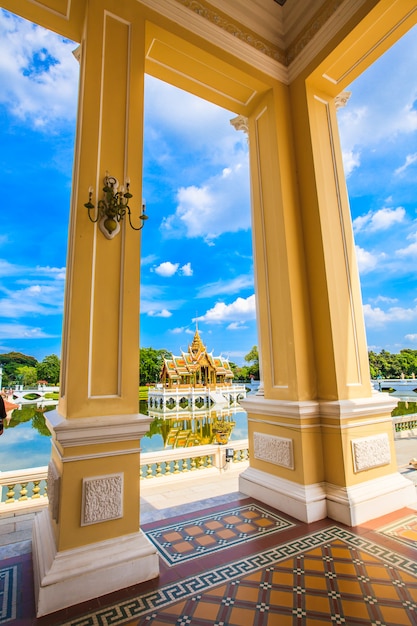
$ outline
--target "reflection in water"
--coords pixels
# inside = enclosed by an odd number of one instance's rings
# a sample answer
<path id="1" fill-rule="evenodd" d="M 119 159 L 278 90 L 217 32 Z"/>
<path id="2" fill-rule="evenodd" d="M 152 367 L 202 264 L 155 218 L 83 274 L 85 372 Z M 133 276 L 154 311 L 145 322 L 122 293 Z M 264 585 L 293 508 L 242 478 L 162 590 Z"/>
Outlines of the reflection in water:
<path id="1" fill-rule="evenodd" d="M 141 439 L 141 449 L 146 452 L 219 443 L 244 439 L 248 436 L 246 412 L 238 405 L 230 408 L 182 410 L 149 410 L 149 415 L 152 419 L 148 433 Z M 0 440 L 0 472 L 48 465 L 50 457 L 50 434 L 45 419 L 45 413 L 56 408 L 56 405 L 50 405 L 40 408 L 35 404 L 26 404 L 12 412 L 9 419 L 4 421 L 4 433 Z M 403 398 L 393 412 L 393 416 L 417 414 L 417 403 L 409 398 Z M 147 402 L 143 400 L 140 404 L 140 413 L 148 415 Z"/>
<path id="2" fill-rule="evenodd" d="M 186 412 L 182 415 L 177 415 L 174 417 L 151 414 L 153 418 L 149 432 L 146 436 L 151 436 L 157 434 L 161 435 L 165 449 L 180 448 L 217 443 L 227 443 L 236 424 L 232 415 L 221 415 L 219 411 L 209 410 L 211 411 L 203 411 L 198 415 Z"/>
<path id="3" fill-rule="evenodd" d="M 4 431 L 0 439 L 0 456 L 1 462 L 0 471 L 9 471 L 46 466 L 49 462 L 51 451 L 51 436 L 45 420 L 45 413 L 55 408 L 56 404 L 47 405 L 39 407 L 36 403 L 31 404 L 22 404 L 21 408 L 12 410 L 4 422 Z"/>
<path id="4" fill-rule="evenodd" d="M 398 402 L 397 407 L 393 410 L 392 415 L 393 417 L 400 416 L 416 414 L 417 412 L 417 403 L 413 399 L 412 401 L 408 398 L 403 398 L 403 400 Z"/>
<path id="5" fill-rule="evenodd" d="M 247 419 L 246 412 L 238 405 L 226 408 L 201 408 L 195 407 L 191 410 L 181 409 L 148 409 L 146 402 L 141 403 L 140 410 L 141 414 L 148 414 L 152 419 L 149 430 L 141 442 L 141 450 L 146 451 L 154 451 L 178 448 L 183 448 L 220 443 L 247 438 Z"/>
<path id="6" fill-rule="evenodd" d="M 50 437 L 51 434 L 46 424 L 44 413 L 55 408 L 55 405 L 48 405 L 41 408 L 38 408 L 36 404 L 25 404 L 27 405 L 22 405 L 20 409 L 14 409 L 11 413 L 10 417 L 5 421 L 5 428 L 8 429 L 14 428 L 23 423 L 31 423 L 31 426 L 42 436 Z"/>

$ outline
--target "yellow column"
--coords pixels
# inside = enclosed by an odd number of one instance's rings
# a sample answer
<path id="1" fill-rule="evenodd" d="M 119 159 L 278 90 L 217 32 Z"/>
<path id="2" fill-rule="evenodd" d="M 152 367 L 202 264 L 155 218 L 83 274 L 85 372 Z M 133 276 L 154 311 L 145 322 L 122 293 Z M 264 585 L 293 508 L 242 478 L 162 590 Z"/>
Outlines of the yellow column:
<path id="1" fill-rule="evenodd" d="M 319 89 L 312 79 L 295 85 L 292 94 L 294 111 L 299 122 L 295 135 L 301 184 L 300 189 L 310 292 L 311 313 L 322 441 L 325 485 L 328 516 L 350 525 L 354 525 L 410 504 L 416 500 L 414 486 L 397 472 L 391 413 L 396 404 L 395 400 L 383 394 L 372 394 L 358 269 L 339 139 L 334 96 Z M 310 138 L 306 142 L 307 123 L 310 131 Z"/>
<path id="2" fill-rule="evenodd" d="M 307 277 L 293 140 L 289 89 L 284 85 L 279 84 L 265 96 L 249 119 L 249 140 L 251 167 L 255 272 L 260 357 L 265 395 L 249 396 L 242 403 L 248 413 L 248 428 L 250 444 L 250 467 L 240 476 L 240 489 L 287 512 L 297 518 L 309 522 L 326 516 L 325 492 L 323 488 L 323 456 L 316 389 L 313 342 Z"/>
<path id="3" fill-rule="evenodd" d="M 147 431 L 151 419 L 138 414 L 139 358 L 139 282 L 140 234 L 132 230 L 125 219 L 118 234 L 109 240 L 95 223 L 90 222 L 85 206 L 90 185 L 94 188 L 93 204 L 102 199 L 103 180 L 107 171 L 122 184 L 129 176 L 134 226 L 140 226 L 142 160 L 144 65 L 144 20 L 135 2 L 122 5 L 114 0 L 91 0 L 87 5 L 81 51 L 80 97 L 69 239 L 62 361 L 61 395 L 57 411 L 50 418 L 53 440 L 53 449 L 48 478 L 49 511 L 36 518 L 34 533 L 34 554 L 38 615 L 43 615 L 62 608 L 158 576 L 158 556 L 139 528 L 139 501 L 140 439 Z"/>
<path id="4" fill-rule="evenodd" d="M 329 516 L 352 526 L 415 501 L 415 487 L 397 472 L 391 418 L 394 401 L 382 395 L 375 396 L 371 390 L 361 298 L 349 209 L 337 130 L 334 97 L 318 92 L 314 85 L 301 78 L 289 88 L 280 84 L 268 94 L 250 117 L 250 148 L 253 195 L 254 244 L 260 351 L 264 384 L 264 397 L 249 397 L 242 403 L 247 410 L 251 456 L 250 467 L 240 476 L 240 490 L 281 509 L 308 523 Z"/>

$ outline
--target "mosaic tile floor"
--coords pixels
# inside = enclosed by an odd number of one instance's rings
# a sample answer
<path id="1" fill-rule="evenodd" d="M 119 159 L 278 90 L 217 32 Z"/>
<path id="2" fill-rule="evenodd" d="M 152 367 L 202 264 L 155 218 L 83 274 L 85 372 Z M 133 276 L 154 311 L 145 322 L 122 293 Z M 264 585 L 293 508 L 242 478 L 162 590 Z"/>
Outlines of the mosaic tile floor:
<path id="1" fill-rule="evenodd" d="M 194 514 L 190 513 L 168 520 L 143 525 L 144 532 L 161 542 L 160 578 L 36 620 L 34 613 L 30 554 L 20 557 L 21 570 L 13 568 L 19 560 L 8 559 L 0 563 L 1 605 L 6 612 L 1 615 L 0 624 L 10 626 L 120 626 L 288 626 L 320 626 L 327 624 L 350 626 L 417 626 L 417 550 L 412 542 L 403 540 L 403 529 L 408 526 L 416 527 L 417 517 L 412 510 L 406 509 L 354 529 L 326 520 L 309 525 L 301 523 L 248 497 L 224 504 Z M 235 541 L 236 536 L 226 536 L 220 550 L 219 543 L 225 530 L 235 530 L 242 524 L 248 536 L 241 541 Z M 203 543 L 194 540 L 198 537 L 215 537 L 215 548 L 204 552 L 199 549 Z M 175 547 L 192 528 L 187 544 L 192 548 L 186 552 Z M 9 610 L 12 605 L 13 592 L 18 599 L 14 616 Z M 180 555 L 179 562 L 171 562 L 174 554 Z M 167 540 L 172 532 L 181 535 Z M 260 530 L 263 523 L 270 532 Z M 8 588 L 10 599 L 4 600 Z"/>
<path id="2" fill-rule="evenodd" d="M 34 609 L 34 601 L 31 554 L 23 554 L 25 555 L 9 558 L 0 562 L 0 625 L 28 625 L 33 623 Z"/>
<path id="3" fill-rule="evenodd" d="M 417 549 L 417 515 L 412 515 L 408 517 L 400 520 L 383 528 L 379 529 L 379 532 L 396 539 L 412 547 Z"/>
<path id="4" fill-rule="evenodd" d="M 292 522 L 264 508 L 258 504 L 252 503 L 218 512 L 217 516 L 213 513 L 187 521 L 171 524 L 145 533 L 158 550 L 161 556 L 168 565 L 172 565 L 193 559 L 252 540 L 256 540 L 259 536 L 278 532 L 295 525 Z"/>

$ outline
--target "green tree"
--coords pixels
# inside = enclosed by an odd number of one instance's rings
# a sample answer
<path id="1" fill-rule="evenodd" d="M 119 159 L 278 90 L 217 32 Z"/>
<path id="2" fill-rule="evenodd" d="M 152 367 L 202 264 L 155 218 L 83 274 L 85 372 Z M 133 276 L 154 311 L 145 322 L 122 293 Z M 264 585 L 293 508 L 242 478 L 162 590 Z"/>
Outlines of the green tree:
<path id="1" fill-rule="evenodd" d="M 0 363 L 3 369 L 2 384 L 3 387 L 7 387 L 17 383 L 17 368 L 23 365 L 31 367 L 37 367 L 38 362 L 34 357 L 25 355 L 18 352 L 10 352 L 8 353 L 0 354 Z"/>
<path id="2" fill-rule="evenodd" d="M 386 378 L 400 378 L 403 373 L 405 377 L 412 377 L 413 373 L 417 377 L 417 350 L 407 349 L 402 349 L 399 354 L 392 354 L 388 351 L 382 350 L 379 354 L 369 350 L 368 356 L 371 378 L 375 379 L 379 377 Z"/>
<path id="3" fill-rule="evenodd" d="M 228 362 L 234 375 L 234 380 L 235 382 L 248 380 L 249 376 L 249 372 L 250 368 L 247 366 L 243 366 L 241 367 L 232 362 Z"/>
<path id="4" fill-rule="evenodd" d="M 37 379 L 37 368 L 24 365 L 18 367 L 16 371 L 16 377 L 19 382 L 25 386 L 32 386 L 36 385 Z"/>
<path id="5" fill-rule="evenodd" d="M 244 357 L 245 361 L 251 364 L 248 371 L 249 376 L 253 376 L 256 380 L 260 380 L 259 365 L 259 355 L 257 346 L 253 346 L 249 353 Z"/>
<path id="6" fill-rule="evenodd" d="M 145 385 L 159 382 L 164 357 L 169 357 L 170 353 L 164 349 L 157 350 L 150 347 L 148 348 L 141 348 L 139 361 L 140 365 L 140 385 L 143 386 Z"/>
<path id="7" fill-rule="evenodd" d="M 38 364 L 37 372 L 38 380 L 44 380 L 53 385 L 58 384 L 60 379 L 60 359 L 55 354 L 51 354 L 53 355 L 46 356 L 41 363 Z"/>

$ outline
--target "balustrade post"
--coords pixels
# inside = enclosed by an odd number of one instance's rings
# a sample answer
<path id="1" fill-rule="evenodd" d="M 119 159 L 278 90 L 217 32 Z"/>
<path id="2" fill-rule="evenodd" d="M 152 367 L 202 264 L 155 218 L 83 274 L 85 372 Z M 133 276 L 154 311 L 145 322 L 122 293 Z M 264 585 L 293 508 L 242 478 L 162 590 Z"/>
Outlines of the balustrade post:
<path id="1" fill-rule="evenodd" d="M 33 482 L 32 499 L 35 499 L 40 498 L 40 480 L 34 480 Z"/>
<path id="2" fill-rule="evenodd" d="M 16 502 L 15 501 L 15 495 L 14 490 L 16 486 L 16 484 L 13 484 L 9 485 L 8 483 L 7 488 L 8 488 L 7 497 L 5 504 L 8 504 Z"/>

